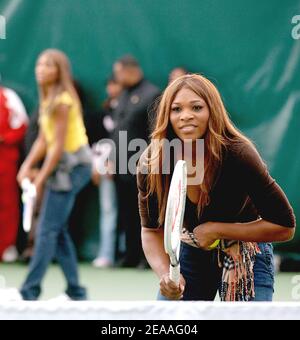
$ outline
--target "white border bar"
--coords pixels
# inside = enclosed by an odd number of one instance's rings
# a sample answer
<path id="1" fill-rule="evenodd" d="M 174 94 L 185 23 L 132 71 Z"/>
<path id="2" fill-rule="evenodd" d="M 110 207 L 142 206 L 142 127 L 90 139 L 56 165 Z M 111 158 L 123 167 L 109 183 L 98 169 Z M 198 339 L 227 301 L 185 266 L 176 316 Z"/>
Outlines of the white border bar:
<path id="1" fill-rule="evenodd" d="M 0 320 L 104 320 L 300 320 L 300 303 L 294 302 L 258 303 L 232 303 L 210 302 L 126 302 L 110 301 L 102 302 L 66 302 L 59 304 L 52 302 L 18 302 L 0 303 Z"/>

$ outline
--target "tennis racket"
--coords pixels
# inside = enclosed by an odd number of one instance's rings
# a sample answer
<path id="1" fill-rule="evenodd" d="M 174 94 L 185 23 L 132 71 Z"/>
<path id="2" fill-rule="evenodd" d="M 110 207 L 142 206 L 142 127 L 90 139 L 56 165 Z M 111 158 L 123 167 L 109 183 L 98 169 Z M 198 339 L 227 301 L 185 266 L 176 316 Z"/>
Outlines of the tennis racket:
<path id="1" fill-rule="evenodd" d="M 26 178 L 22 181 L 21 186 L 23 193 L 22 192 L 23 211 L 23 228 L 25 232 L 29 232 L 31 228 L 34 211 L 34 209 L 36 201 L 36 195 L 37 197 L 36 189 L 35 185 L 27 178 Z"/>
<path id="2" fill-rule="evenodd" d="M 174 170 L 170 186 L 167 204 L 164 228 L 164 245 L 166 253 L 170 256 L 170 279 L 179 286 L 180 274 L 180 260 L 179 262 L 182 226 L 184 217 L 185 209 L 187 186 L 187 167 L 185 161 L 180 160 L 177 163 Z"/>

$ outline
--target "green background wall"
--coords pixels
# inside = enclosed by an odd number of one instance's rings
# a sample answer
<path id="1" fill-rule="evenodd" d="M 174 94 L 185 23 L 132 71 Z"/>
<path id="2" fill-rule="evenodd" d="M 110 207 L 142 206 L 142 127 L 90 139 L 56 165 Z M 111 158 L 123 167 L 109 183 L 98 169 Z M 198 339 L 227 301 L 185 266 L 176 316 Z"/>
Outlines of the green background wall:
<path id="1" fill-rule="evenodd" d="M 7 17 L 7 40 L 0 40 L 0 70 L 3 83 L 17 90 L 30 112 L 37 103 L 36 91 L 33 73 L 36 58 L 43 49 L 53 47 L 61 49 L 68 54 L 72 62 L 75 78 L 79 80 L 88 96 L 88 112 L 94 112 L 103 98 L 105 80 L 110 73 L 113 61 L 126 53 L 132 53 L 140 60 L 147 77 L 161 88 L 165 87 L 168 74 L 172 67 L 182 65 L 193 71 L 203 73 L 215 82 L 220 90 L 233 120 L 246 133 L 253 138 L 270 168 L 272 174 L 284 189 L 293 205 L 299 220 L 300 214 L 300 140 L 299 136 L 300 122 L 300 41 L 292 38 L 292 18 L 300 12 L 300 0 L 294 0 L 165 0 L 0 0 L 0 15 Z M 300 253 L 300 231 L 293 242 L 279 246 L 279 250 Z"/>

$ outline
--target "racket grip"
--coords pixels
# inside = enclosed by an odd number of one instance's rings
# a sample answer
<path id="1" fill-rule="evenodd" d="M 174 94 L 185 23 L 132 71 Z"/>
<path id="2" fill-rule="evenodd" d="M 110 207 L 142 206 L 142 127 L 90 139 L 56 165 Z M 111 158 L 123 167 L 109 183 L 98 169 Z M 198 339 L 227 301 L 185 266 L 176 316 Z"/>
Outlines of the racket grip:
<path id="1" fill-rule="evenodd" d="M 175 267 L 171 265 L 170 266 L 170 277 L 171 281 L 172 281 L 177 285 L 179 286 L 180 278 L 180 265 L 175 266 Z"/>

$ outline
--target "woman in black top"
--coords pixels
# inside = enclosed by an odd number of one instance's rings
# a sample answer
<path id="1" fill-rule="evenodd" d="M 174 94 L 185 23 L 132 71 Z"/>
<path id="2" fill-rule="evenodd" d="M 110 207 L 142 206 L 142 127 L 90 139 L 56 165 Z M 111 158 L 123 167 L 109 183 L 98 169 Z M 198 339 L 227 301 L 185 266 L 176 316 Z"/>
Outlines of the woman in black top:
<path id="1" fill-rule="evenodd" d="M 210 81 L 199 75 L 186 75 L 172 82 L 164 92 L 158 108 L 156 124 L 149 147 L 140 159 L 137 179 L 139 192 L 139 208 L 141 217 L 143 248 L 149 263 L 160 279 L 160 294 L 159 299 L 214 300 L 217 290 L 220 290 L 222 300 L 231 301 L 272 301 L 274 281 L 274 271 L 272 245 L 268 242 L 283 242 L 293 238 L 295 231 L 295 215 L 284 193 L 268 172 L 267 168 L 250 140 L 235 128 L 229 118 L 217 89 Z M 184 221 L 185 232 L 182 236 L 181 265 L 181 280 L 178 288 L 169 278 L 169 259 L 164 250 L 163 243 L 163 224 L 171 175 L 157 174 L 153 170 L 164 166 L 163 148 L 166 142 L 178 137 L 184 147 L 195 146 L 197 140 L 204 139 L 204 179 L 200 185 L 188 185 L 186 209 Z M 175 153 L 175 160 L 186 159 L 188 167 L 188 173 L 192 173 L 191 167 L 199 164 L 198 154 L 193 152 L 191 157 Z M 207 251 L 210 245 L 219 239 L 225 240 L 217 250 Z"/>

